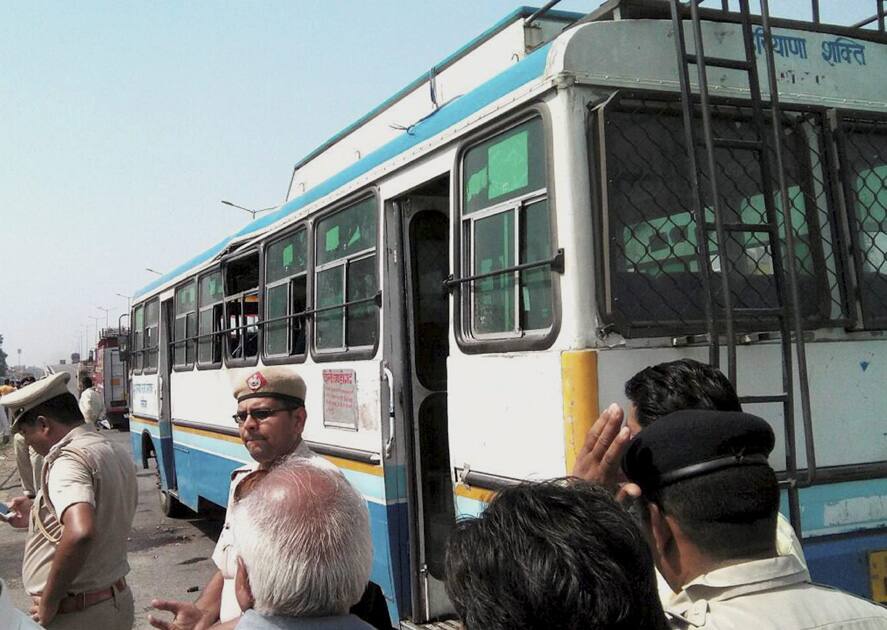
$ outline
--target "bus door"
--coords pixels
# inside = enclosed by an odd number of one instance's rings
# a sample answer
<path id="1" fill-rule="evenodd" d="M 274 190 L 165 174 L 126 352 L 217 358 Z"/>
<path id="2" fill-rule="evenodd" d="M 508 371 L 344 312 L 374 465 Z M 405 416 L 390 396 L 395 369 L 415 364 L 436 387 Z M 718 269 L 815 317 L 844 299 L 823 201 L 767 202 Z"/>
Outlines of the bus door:
<path id="1" fill-rule="evenodd" d="M 159 328 L 157 373 L 158 375 L 158 424 L 161 446 L 163 451 L 161 479 L 166 481 L 166 490 L 173 490 L 177 488 L 173 447 L 172 423 L 170 401 L 170 377 L 172 369 L 171 354 L 171 348 L 174 317 L 174 299 L 169 299 L 161 301 L 160 324 Z M 162 462 L 158 460 L 158 467 Z"/>
<path id="2" fill-rule="evenodd" d="M 455 521 L 455 514 L 449 450 L 447 402 L 447 363 L 450 316 L 448 296 L 443 286 L 449 272 L 449 179 L 442 178 L 391 204 L 389 218 L 400 233 L 393 236 L 400 241 L 401 263 L 396 267 L 400 277 L 390 285 L 403 291 L 393 291 L 399 297 L 400 305 L 391 310 L 391 329 L 400 329 L 402 357 L 389 357 L 388 366 L 399 366 L 403 393 L 404 437 L 405 442 L 410 528 L 412 613 L 413 621 L 422 622 L 452 614 L 453 609 L 444 589 L 444 556 L 447 539 Z"/>

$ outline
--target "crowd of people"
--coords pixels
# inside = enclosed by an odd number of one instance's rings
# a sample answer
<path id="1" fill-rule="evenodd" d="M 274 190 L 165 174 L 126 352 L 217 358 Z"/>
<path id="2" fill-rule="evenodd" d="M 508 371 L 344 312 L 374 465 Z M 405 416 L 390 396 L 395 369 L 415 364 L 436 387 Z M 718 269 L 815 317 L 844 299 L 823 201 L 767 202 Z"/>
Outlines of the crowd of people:
<path id="1" fill-rule="evenodd" d="M 569 478 L 521 483 L 501 490 L 479 517 L 459 520 L 450 537 L 446 554 L 446 590 L 466 630 L 571 629 L 887 629 L 887 609 L 873 602 L 811 582 L 801 546 L 790 525 L 780 516 L 777 477 L 767 460 L 776 439 L 767 421 L 743 412 L 733 387 L 718 370 L 689 359 L 648 367 L 626 383 L 627 414 L 616 403 L 606 408 L 590 430 Z M 290 369 L 272 367 L 242 375 L 232 389 L 238 406 L 233 418 L 253 463 L 232 472 L 226 521 L 213 555 L 216 570 L 195 602 L 155 600 L 150 623 L 161 630 L 392 628 L 383 594 L 369 579 L 373 555 L 366 502 L 331 462 L 313 453 L 301 437 L 307 419 L 304 381 Z M 4 583 L 0 582 L 0 618 L 13 627 L 129 629 L 133 624 L 133 598 L 127 582 L 126 538 L 138 499 L 131 455 L 86 424 L 77 399 L 67 391 L 68 374 L 57 374 L 2 396 L 11 427 L 44 460 L 34 496 L 13 498 L 4 521 L 28 531 L 22 580 L 34 603 L 28 615 L 12 610 Z"/>

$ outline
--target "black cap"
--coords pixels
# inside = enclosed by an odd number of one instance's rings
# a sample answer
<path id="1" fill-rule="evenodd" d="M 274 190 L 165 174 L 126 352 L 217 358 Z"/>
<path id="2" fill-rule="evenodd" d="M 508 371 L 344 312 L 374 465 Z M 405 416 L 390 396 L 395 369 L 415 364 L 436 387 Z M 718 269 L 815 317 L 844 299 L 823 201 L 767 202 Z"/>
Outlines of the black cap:
<path id="1" fill-rule="evenodd" d="M 775 440 L 772 428 L 765 420 L 748 413 L 689 409 L 675 412 L 659 418 L 634 438 L 622 461 L 622 469 L 629 480 L 639 485 L 645 494 L 682 480 L 731 467 L 750 465 L 768 465 L 767 457 L 774 447 Z"/>

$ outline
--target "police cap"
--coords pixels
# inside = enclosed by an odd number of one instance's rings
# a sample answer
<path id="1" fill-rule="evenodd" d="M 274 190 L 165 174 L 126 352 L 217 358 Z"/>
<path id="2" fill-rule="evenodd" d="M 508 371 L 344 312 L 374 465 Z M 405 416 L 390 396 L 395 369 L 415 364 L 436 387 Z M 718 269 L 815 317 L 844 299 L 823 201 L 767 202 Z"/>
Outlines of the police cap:
<path id="1" fill-rule="evenodd" d="M 233 394 L 238 402 L 251 398 L 262 397 L 276 398 L 303 405 L 306 393 L 306 385 L 303 379 L 291 369 L 283 367 L 264 367 L 260 370 L 245 372 L 236 378 L 233 388 Z"/>
<path id="2" fill-rule="evenodd" d="M 674 412 L 660 418 L 642 431 L 634 438 L 622 461 L 622 468 L 627 478 L 641 487 L 642 491 L 646 494 L 679 481 L 731 467 L 754 465 L 767 465 L 767 457 L 774 447 L 775 440 L 772 428 L 765 420 L 748 413 L 690 409 Z"/>

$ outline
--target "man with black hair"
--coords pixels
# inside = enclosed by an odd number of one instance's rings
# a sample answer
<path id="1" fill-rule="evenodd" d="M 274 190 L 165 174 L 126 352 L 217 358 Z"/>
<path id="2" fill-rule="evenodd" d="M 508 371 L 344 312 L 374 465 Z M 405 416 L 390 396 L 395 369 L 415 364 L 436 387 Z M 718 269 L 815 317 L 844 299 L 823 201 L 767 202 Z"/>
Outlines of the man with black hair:
<path id="1" fill-rule="evenodd" d="M 628 416 L 623 427 L 623 410 L 615 403 L 605 410 L 589 432 L 587 440 L 577 459 L 573 472 L 574 476 L 610 487 L 620 499 L 641 494 L 636 484 L 626 483 L 618 467 L 632 437 L 653 424 L 659 418 L 683 409 L 699 409 L 738 412 L 742 410 L 735 388 L 721 371 L 710 365 L 686 358 L 647 367 L 636 374 L 625 383 L 625 394 L 629 401 Z M 779 513 L 773 528 L 779 555 L 794 555 L 806 570 L 806 563 L 803 550 L 789 521 Z M 673 594 L 664 580 L 660 580 L 660 595 L 666 604 Z"/>
<path id="2" fill-rule="evenodd" d="M 658 570 L 678 594 L 665 608 L 674 630 L 734 628 L 753 628 L 757 630 L 806 630 L 832 628 L 863 630 L 887 628 L 887 609 L 841 591 L 811 583 L 805 567 L 793 555 L 778 556 L 773 534 L 779 506 L 779 491 L 776 476 L 767 459 L 774 446 L 774 433 L 766 420 L 744 413 L 685 409 L 663 417 L 637 435 L 622 460 L 624 475 L 641 489 L 641 518 Z"/>
<path id="3" fill-rule="evenodd" d="M 527 482 L 501 491 L 479 517 L 458 522 L 450 537 L 446 555 L 446 589 L 467 630 L 605 630 L 663 630 L 668 627 L 658 598 L 650 549 L 633 519 L 612 498 L 608 491 L 575 479 L 561 479 L 538 483 Z"/>
<path id="4" fill-rule="evenodd" d="M 23 563 L 23 584 L 33 600 L 31 615 L 34 620 L 51 630 L 94 628 L 106 630 L 124 630 L 132 627 L 134 617 L 133 598 L 124 578 L 128 572 L 127 543 L 137 503 L 137 487 L 134 463 L 126 449 L 109 441 L 85 425 L 76 399 L 66 388 L 71 375 L 62 371 L 0 398 L 0 403 L 10 412 L 13 433 L 20 433 L 28 445 L 45 458 L 41 476 L 42 484 L 34 500 L 21 496 L 9 502 L 12 515 L 7 521 L 15 528 L 29 528 Z"/>

